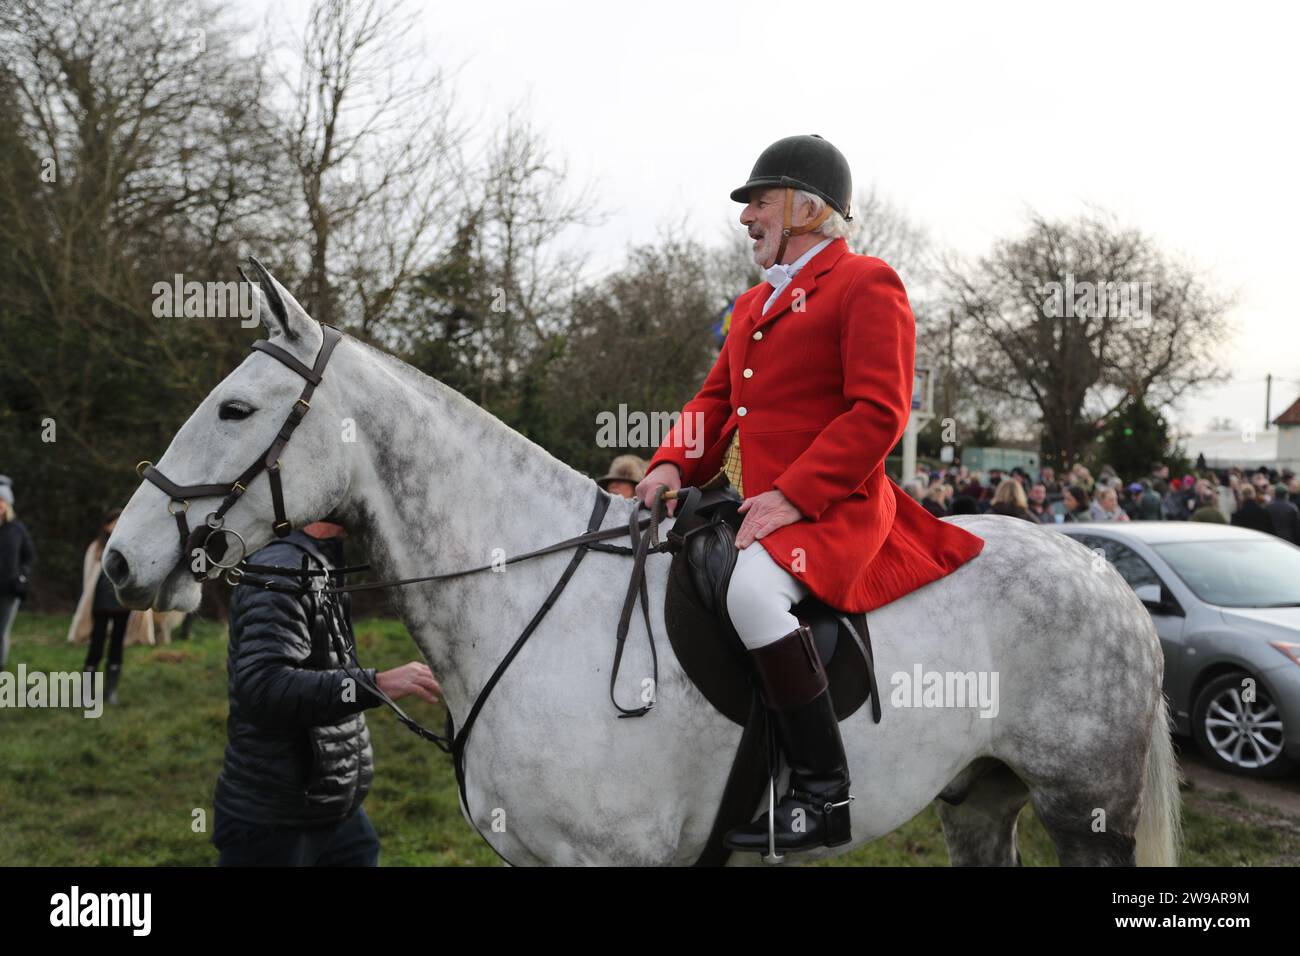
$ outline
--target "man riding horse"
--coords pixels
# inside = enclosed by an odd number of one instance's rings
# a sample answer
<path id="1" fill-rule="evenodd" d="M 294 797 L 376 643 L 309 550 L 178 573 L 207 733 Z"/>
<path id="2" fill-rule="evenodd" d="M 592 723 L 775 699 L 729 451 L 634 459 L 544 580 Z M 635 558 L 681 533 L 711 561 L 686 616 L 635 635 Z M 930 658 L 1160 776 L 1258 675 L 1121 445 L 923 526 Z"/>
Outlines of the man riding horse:
<path id="1" fill-rule="evenodd" d="M 657 452 L 636 493 L 648 506 L 660 486 L 705 485 L 724 475 L 743 497 L 744 520 L 735 538 L 739 553 L 727 596 L 727 612 L 753 663 L 764 704 L 772 714 L 791 773 L 789 790 L 775 810 L 775 844 L 778 851 L 841 845 L 850 841 L 850 775 L 825 673 L 809 631 L 790 610 L 810 594 L 845 613 L 869 612 L 955 570 L 982 550 L 983 539 L 932 516 L 885 475 L 885 459 L 904 433 L 910 411 L 915 349 L 914 318 L 899 276 L 881 259 L 849 252 L 846 241 L 852 189 L 849 163 L 833 145 L 816 135 L 786 137 L 762 151 L 747 182 L 732 192 L 766 280 L 737 298 L 729 334 L 709 375 Z M 728 832 L 725 842 L 731 850 L 767 850 L 767 815 L 761 821 Z M 688 453 L 683 421 L 694 418 L 704 453 Z"/>

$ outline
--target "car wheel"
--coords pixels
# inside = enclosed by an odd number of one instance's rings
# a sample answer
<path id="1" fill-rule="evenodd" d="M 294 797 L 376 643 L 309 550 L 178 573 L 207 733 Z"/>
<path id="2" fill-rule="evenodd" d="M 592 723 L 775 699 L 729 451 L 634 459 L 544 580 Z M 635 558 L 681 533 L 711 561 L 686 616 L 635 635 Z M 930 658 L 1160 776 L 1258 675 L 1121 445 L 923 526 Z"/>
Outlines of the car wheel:
<path id="1" fill-rule="evenodd" d="M 1200 751 L 1216 768 L 1248 777 L 1273 778 L 1287 774 L 1295 768 L 1296 762 L 1286 756 L 1283 750 L 1285 737 L 1282 715 L 1271 695 L 1257 679 L 1244 672 L 1234 672 L 1222 675 L 1208 683 L 1196 698 L 1192 714 L 1192 730 Z M 1248 677 L 1254 681 L 1255 701 L 1242 700 L 1243 683 Z"/>

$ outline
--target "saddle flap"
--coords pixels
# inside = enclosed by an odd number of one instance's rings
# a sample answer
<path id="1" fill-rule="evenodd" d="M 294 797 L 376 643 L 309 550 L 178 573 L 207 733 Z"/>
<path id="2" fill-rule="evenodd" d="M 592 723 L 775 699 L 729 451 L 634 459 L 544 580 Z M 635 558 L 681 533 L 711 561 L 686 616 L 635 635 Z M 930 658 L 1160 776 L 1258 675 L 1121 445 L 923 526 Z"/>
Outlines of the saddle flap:
<path id="1" fill-rule="evenodd" d="M 665 619 L 674 650 L 686 674 L 714 707 L 734 722 L 745 726 L 755 692 L 747 651 L 731 623 L 725 599 L 738 554 L 733 541 L 742 516 L 736 513 L 740 500 L 729 494 L 706 499 L 704 494 L 685 500 L 688 505 L 668 534 L 669 542 L 675 545 L 665 605 Z M 825 667 L 838 720 L 845 720 L 872 696 L 873 675 L 866 648 L 848 630 L 841 613 L 812 596 L 791 608 L 794 615 L 812 629 L 815 647 Z M 877 702 L 873 702 L 873 717 L 878 720 Z"/>
<path id="2" fill-rule="evenodd" d="M 815 597 L 810 597 L 792 607 L 791 613 L 812 630 L 815 647 L 824 665 L 828 665 L 836 651 L 841 635 L 842 625 L 838 612 Z"/>
<path id="3" fill-rule="evenodd" d="M 728 525 L 719 520 L 712 520 L 689 532 L 685 542 L 685 556 L 697 597 L 702 605 L 721 619 L 729 620 L 726 604 L 727 589 L 738 558 L 737 550 L 734 545 L 734 534 Z"/>

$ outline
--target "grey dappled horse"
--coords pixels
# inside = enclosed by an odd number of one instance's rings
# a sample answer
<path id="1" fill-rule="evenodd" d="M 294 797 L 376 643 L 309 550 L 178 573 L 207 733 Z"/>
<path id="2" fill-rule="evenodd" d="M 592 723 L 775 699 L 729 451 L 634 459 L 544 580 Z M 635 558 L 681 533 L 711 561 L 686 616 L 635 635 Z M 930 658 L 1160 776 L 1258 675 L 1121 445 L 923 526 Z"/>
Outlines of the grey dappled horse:
<path id="1" fill-rule="evenodd" d="M 1163 660 L 1150 615 L 1114 569 L 1068 537 L 1004 516 L 964 516 L 951 519 L 987 541 L 982 553 L 952 574 L 869 614 L 885 714 L 878 725 L 864 706 L 841 726 L 853 782 L 853 844 L 795 855 L 798 863 L 838 854 L 894 831 L 936 799 L 953 864 L 1016 864 L 1016 816 L 1030 800 L 1065 864 L 1175 864 L 1180 836 L 1178 777 L 1161 688 Z M 669 557 L 652 554 L 647 574 L 661 665 L 654 710 L 640 719 L 617 719 L 607 693 L 614 632 L 632 560 L 592 551 L 490 698 L 469 742 L 464 771 L 472 821 L 497 851 L 514 864 L 690 864 L 699 856 L 710 830 L 742 730 L 712 708 L 683 673 L 664 636 L 663 603 Z M 376 576 L 391 579 L 472 567 L 561 540 L 584 531 L 597 486 L 448 387 L 374 348 L 345 336 L 281 462 L 288 518 L 296 527 L 331 515 L 361 541 Z M 446 705 L 460 727 L 475 696 L 556 581 L 571 556 L 563 553 L 455 580 L 393 589 L 394 606 L 444 687 Z M 255 350 L 195 409 L 157 466 L 179 485 L 229 481 L 269 445 L 304 384 L 298 374 Z M 201 593 L 181 555 L 165 492 L 145 481 L 134 493 L 111 538 L 121 598 L 132 607 L 194 609 Z M 912 674 L 915 666 L 938 673 L 998 673 L 997 717 L 984 718 L 971 706 L 915 707 L 893 689 L 893 674 Z M 259 308 L 270 338 L 310 367 L 322 342 L 322 328 L 272 279 L 288 310 L 285 319 Z M 272 539 L 272 508 L 266 475 L 259 475 L 226 517 L 254 551 Z M 619 681 L 619 700 L 637 702 L 653 670 L 640 616 L 635 615 Z M 611 504 L 601 527 L 626 526 L 635 502 L 619 498 Z M 191 527 L 216 504 L 196 501 Z"/>

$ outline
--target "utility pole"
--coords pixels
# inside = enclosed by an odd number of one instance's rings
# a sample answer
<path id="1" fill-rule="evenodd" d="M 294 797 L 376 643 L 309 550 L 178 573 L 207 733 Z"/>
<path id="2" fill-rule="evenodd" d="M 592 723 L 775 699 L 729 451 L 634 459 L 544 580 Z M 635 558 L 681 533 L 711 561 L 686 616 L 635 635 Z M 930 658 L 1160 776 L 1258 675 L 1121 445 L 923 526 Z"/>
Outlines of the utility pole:
<path id="1" fill-rule="evenodd" d="M 947 419 L 952 417 L 953 389 L 954 343 L 955 312 L 950 308 L 948 318 L 947 363 L 945 382 L 945 392 L 944 415 Z"/>
<path id="2" fill-rule="evenodd" d="M 917 445 L 918 433 L 933 416 L 933 376 L 931 368 L 917 369 L 914 375 L 914 392 L 912 406 L 903 436 L 902 484 L 912 480 L 916 473 Z M 919 402 L 915 393 L 915 380 L 918 376 L 922 379 L 922 393 Z"/>
<path id="3" fill-rule="evenodd" d="M 1271 390 L 1272 376 L 1270 372 L 1266 376 L 1266 408 L 1264 420 L 1264 431 L 1268 430 L 1271 418 Z"/>

